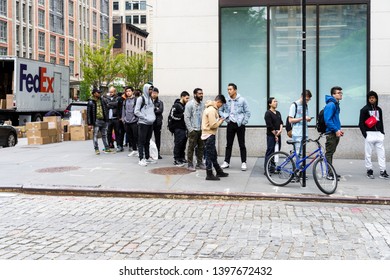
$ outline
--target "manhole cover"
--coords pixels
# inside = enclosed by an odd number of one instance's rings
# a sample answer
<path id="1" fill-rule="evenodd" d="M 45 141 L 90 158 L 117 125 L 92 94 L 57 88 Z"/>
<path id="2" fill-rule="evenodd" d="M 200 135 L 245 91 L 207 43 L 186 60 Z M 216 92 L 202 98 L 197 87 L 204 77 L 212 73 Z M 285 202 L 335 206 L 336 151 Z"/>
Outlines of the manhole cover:
<path id="1" fill-rule="evenodd" d="M 182 175 L 191 173 L 192 172 L 186 169 L 187 168 L 177 167 L 162 167 L 160 168 L 151 169 L 150 171 L 151 173 L 161 175 Z"/>
<path id="2" fill-rule="evenodd" d="M 74 166 L 65 166 L 61 167 L 55 167 L 45 168 L 37 170 L 36 171 L 36 172 L 41 173 L 57 173 L 71 171 L 80 169 L 80 167 Z"/>

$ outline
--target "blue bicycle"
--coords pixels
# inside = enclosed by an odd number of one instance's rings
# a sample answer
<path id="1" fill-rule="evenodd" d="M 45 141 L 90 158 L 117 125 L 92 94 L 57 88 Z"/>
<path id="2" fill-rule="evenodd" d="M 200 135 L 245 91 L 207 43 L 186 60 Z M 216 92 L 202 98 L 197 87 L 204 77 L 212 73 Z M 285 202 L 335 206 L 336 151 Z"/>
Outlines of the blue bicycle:
<path id="1" fill-rule="evenodd" d="M 301 143 L 298 141 L 287 140 L 287 144 L 293 145 L 294 149 L 289 154 L 282 151 L 274 152 L 267 161 L 265 173 L 267 178 L 273 185 L 280 186 L 284 186 L 291 182 L 293 179 L 301 181 L 302 173 L 305 171 L 313 164 L 313 178 L 318 188 L 325 194 L 332 194 L 336 191 L 338 183 L 337 173 L 332 165 L 327 161 L 323 152 L 323 148 L 319 141 L 321 137 L 325 136 L 327 134 L 320 134 L 317 139 L 308 139 L 302 144 L 306 145 L 306 143 L 313 142 L 317 144 L 317 149 L 305 157 L 301 159 L 296 152 L 295 145 Z M 303 165 L 304 160 L 309 160 L 309 164 Z"/>

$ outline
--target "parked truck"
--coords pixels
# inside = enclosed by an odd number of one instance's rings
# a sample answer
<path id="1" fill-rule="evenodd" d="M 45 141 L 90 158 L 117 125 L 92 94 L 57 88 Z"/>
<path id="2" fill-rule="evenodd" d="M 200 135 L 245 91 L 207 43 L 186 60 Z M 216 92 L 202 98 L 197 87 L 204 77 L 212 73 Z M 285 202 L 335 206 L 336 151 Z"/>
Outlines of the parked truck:
<path id="1" fill-rule="evenodd" d="M 0 122 L 7 120 L 11 120 L 13 125 L 20 125 L 30 121 L 41 121 L 46 113 L 53 111 L 61 113 L 65 110 L 70 100 L 69 87 L 69 67 L 23 58 L 11 56 L 0 56 Z"/>

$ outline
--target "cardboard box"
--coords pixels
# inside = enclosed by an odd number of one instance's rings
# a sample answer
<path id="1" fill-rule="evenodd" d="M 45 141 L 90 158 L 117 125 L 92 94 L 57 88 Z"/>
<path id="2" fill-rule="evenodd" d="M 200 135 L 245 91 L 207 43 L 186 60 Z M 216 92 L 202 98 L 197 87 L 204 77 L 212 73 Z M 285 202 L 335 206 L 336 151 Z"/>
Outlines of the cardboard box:
<path id="1" fill-rule="evenodd" d="M 6 97 L 6 109 L 12 109 L 14 108 L 13 103 L 13 95 L 11 94 L 7 94 Z"/>
<path id="2" fill-rule="evenodd" d="M 49 128 L 48 131 L 48 136 L 56 136 L 58 133 L 57 129 L 55 128 Z"/>
<path id="3" fill-rule="evenodd" d="M 29 137 L 27 138 L 28 142 L 28 145 L 40 145 L 52 143 L 51 142 L 49 137 Z"/>
<path id="4" fill-rule="evenodd" d="M 48 128 L 51 129 L 55 129 L 60 130 L 61 128 L 61 117 L 59 116 L 45 116 L 47 117 L 43 117 L 43 121 L 48 122 Z"/>
<path id="5" fill-rule="evenodd" d="M 63 141 L 70 141 L 70 132 L 64 132 L 63 135 Z"/>
<path id="6" fill-rule="evenodd" d="M 58 135 L 56 134 L 54 135 L 49 136 L 51 143 L 55 143 L 59 142 L 58 139 Z"/>
<path id="7" fill-rule="evenodd" d="M 48 128 L 48 123 L 46 122 L 30 122 L 26 124 L 26 129 L 29 130 L 34 130 L 32 129 L 39 130 L 47 130 Z"/>
<path id="8" fill-rule="evenodd" d="M 88 134 L 88 126 L 82 125 L 78 126 L 70 126 L 70 135 L 71 141 L 80 141 L 87 140 Z"/>
<path id="9" fill-rule="evenodd" d="M 26 135 L 27 133 L 27 137 L 49 137 L 49 130 L 47 129 L 28 129 Z"/>

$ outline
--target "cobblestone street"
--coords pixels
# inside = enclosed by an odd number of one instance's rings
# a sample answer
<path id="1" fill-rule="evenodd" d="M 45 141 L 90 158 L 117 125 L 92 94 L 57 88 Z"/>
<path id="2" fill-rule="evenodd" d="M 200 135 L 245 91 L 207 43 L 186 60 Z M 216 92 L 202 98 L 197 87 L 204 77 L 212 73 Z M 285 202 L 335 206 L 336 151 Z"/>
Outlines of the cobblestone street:
<path id="1" fill-rule="evenodd" d="M 22 260 L 52 259 L 56 260 L 69 259 L 79 260 L 94 259 L 155 259 L 267 259 L 271 260 L 290 259 L 390 259 L 390 211 L 389 206 L 315 203 L 272 201 L 225 201 L 146 199 L 77 197 L 36 196 L 6 193 L 0 193 L 0 259 L 13 259 Z"/>

